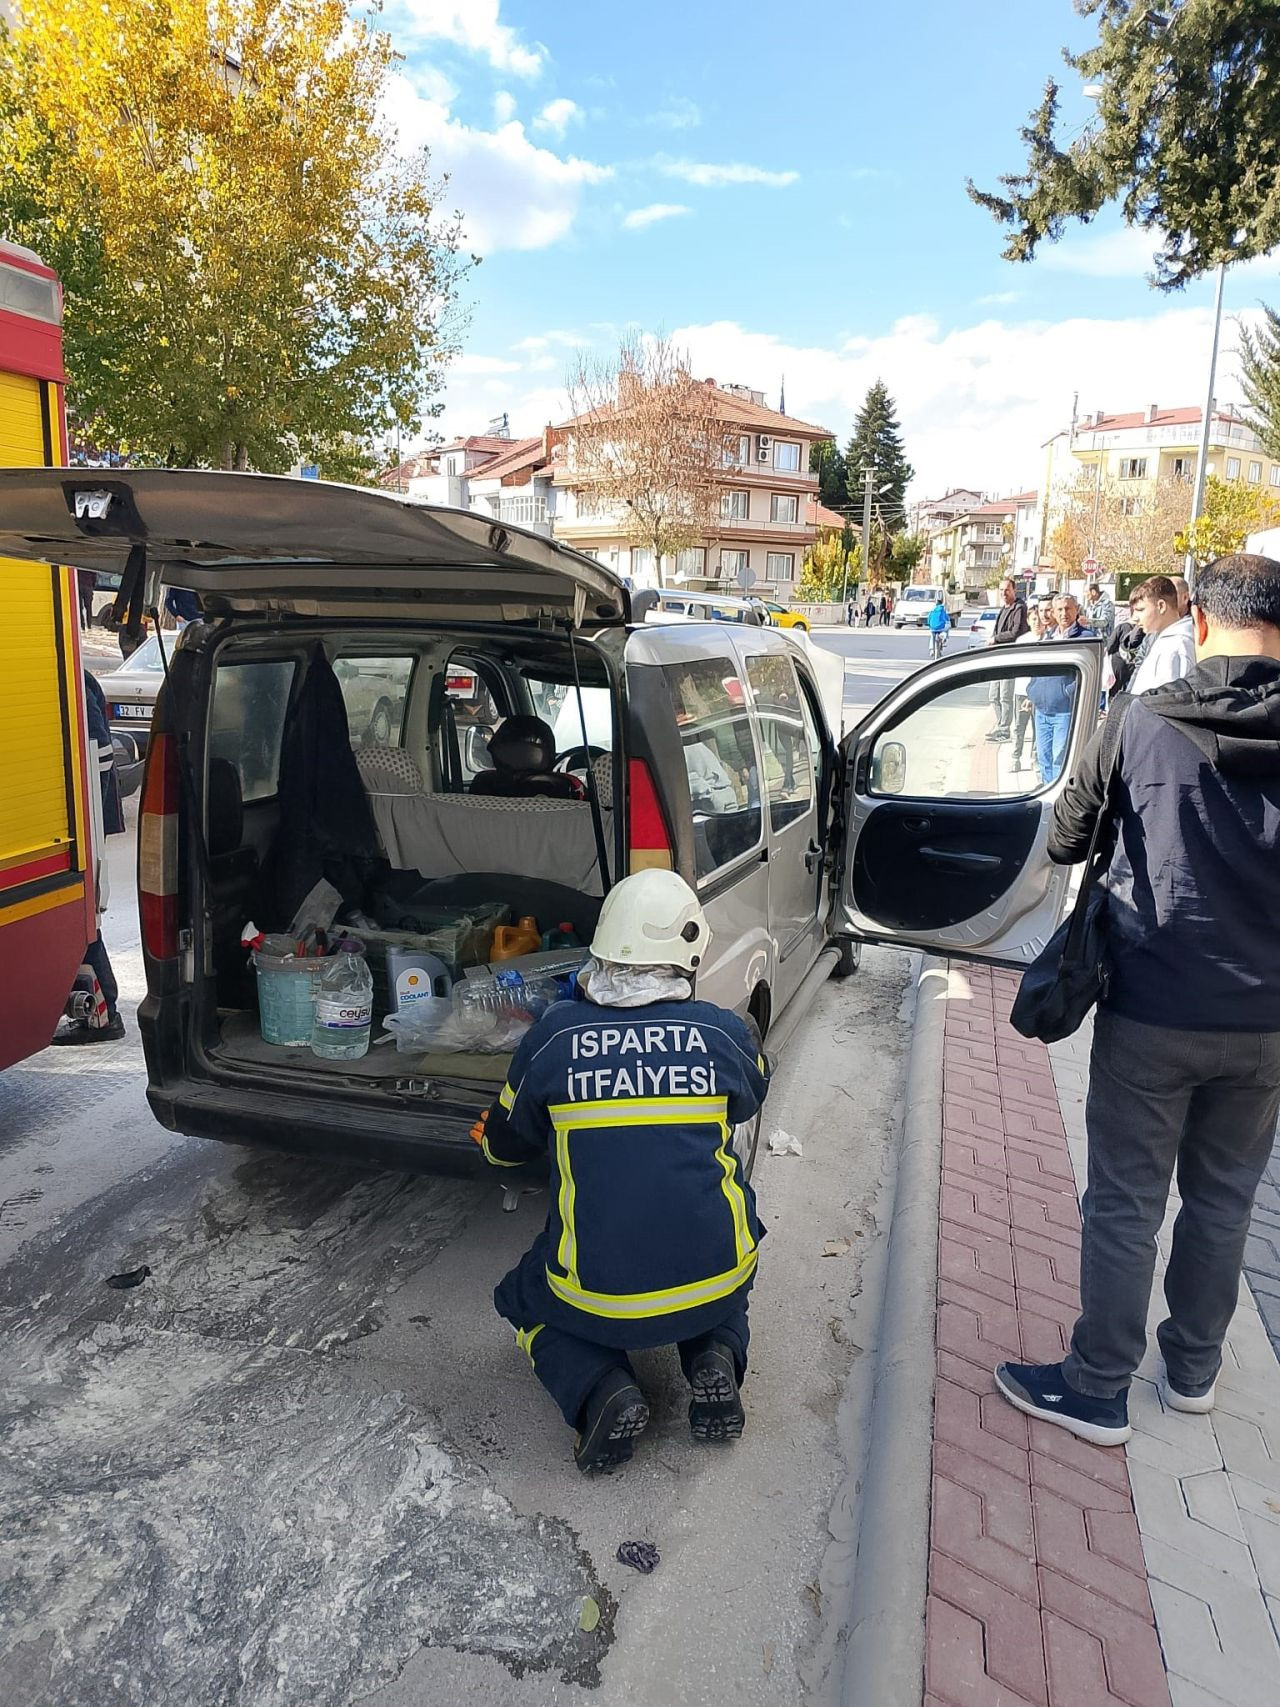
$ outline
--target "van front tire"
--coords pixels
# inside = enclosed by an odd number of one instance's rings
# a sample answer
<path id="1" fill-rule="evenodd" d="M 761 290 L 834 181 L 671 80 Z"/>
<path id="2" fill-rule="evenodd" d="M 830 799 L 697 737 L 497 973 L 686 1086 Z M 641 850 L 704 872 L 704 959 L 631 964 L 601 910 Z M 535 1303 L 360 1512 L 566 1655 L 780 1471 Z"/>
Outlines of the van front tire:
<path id="1" fill-rule="evenodd" d="M 857 972 L 860 966 L 863 945 L 861 941 L 845 938 L 838 942 L 838 958 L 832 973 L 833 978 L 844 979 Z"/>

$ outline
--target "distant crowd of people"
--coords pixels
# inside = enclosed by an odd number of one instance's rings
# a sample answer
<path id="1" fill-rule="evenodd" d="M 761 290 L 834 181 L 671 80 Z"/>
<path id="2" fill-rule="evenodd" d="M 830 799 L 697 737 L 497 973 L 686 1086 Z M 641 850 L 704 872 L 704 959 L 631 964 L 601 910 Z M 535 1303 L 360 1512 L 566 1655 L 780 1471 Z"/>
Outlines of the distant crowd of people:
<path id="1" fill-rule="evenodd" d="M 846 611 L 848 626 L 856 628 L 860 617 L 868 628 L 874 625 L 888 626 L 894 607 L 893 595 L 887 590 L 869 594 L 863 604 L 855 599 L 849 600 Z"/>

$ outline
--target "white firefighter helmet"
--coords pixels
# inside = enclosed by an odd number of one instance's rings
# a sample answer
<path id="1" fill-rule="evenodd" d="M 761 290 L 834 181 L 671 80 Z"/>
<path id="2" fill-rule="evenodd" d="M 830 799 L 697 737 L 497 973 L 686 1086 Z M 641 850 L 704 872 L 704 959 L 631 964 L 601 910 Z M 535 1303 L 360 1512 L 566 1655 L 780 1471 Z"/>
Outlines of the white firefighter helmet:
<path id="1" fill-rule="evenodd" d="M 662 869 L 646 869 L 626 877 L 612 888 L 603 903 L 590 950 L 597 960 L 627 966 L 674 966 L 692 972 L 704 958 L 711 934 L 703 909 L 693 889 L 675 872 Z"/>

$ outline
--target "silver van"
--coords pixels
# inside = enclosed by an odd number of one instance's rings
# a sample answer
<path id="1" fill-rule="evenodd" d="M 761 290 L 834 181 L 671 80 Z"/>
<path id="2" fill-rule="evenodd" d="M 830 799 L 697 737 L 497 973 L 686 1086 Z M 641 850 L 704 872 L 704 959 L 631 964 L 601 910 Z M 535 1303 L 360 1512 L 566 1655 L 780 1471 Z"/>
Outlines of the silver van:
<path id="1" fill-rule="evenodd" d="M 69 563 L 143 579 L 149 609 L 169 584 L 197 592 L 205 615 L 177 639 L 155 708 L 139 819 L 139 894 L 148 992 L 140 1011 L 152 1110 L 173 1131 L 421 1169 L 468 1169 L 476 1157 L 467 1131 L 506 1073 L 505 1055 L 400 1055 L 384 1044 L 359 1061 L 333 1061 L 263 1043 L 242 929 L 282 930 L 318 877 L 342 892 L 345 919 L 390 932 L 498 907 L 588 940 L 604 893 L 622 874 L 655 864 L 676 869 L 699 890 L 715 934 L 697 993 L 753 1019 L 762 1035 L 781 1041 L 824 976 L 855 969 L 862 940 L 895 942 L 1016 963 L 1030 958 L 1057 925 L 1067 878 L 1044 857 L 1047 818 L 1064 779 L 1015 770 L 992 729 L 991 681 L 1046 672 L 1062 678 L 1072 707 L 1064 776 L 1095 719 L 1099 648 L 1086 642 L 966 654 L 921 671 L 893 691 L 843 743 L 808 638 L 738 623 L 632 623 L 626 588 L 604 567 L 541 536 L 367 490 L 210 471 L 0 470 L 0 556 Z M 555 733 L 548 759 L 511 777 L 491 774 L 505 724 L 519 717 Z M 758 1134 L 738 1135 L 749 1160 Z"/>

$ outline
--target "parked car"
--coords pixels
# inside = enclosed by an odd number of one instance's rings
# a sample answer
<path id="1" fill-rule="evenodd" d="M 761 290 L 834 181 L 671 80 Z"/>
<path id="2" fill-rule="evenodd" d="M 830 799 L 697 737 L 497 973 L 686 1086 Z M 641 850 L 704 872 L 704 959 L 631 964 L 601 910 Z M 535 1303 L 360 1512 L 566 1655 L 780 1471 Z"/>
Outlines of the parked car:
<path id="1" fill-rule="evenodd" d="M 122 796 L 127 797 L 135 793 L 141 784 L 155 704 L 163 676 L 159 637 L 153 633 L 116 671 L 97 677 L 105 695 L 114 749 L 116 770 Z M 177 637 L 173 633 L 165 635 L 164 644 L 171 652 Z"/>
<path id="2" fill-rule="evenodd" d="M 753 623 L 760 626 L 799 626 L 795 624 L 778 624 L 773 613 L 783 607 L 773 606 L 758 598 L 678 590 L 658 594 L 657 613 L 685 617 L 694 620 L 736 623 Z"/>
<path id="3" fill-rule="evenodd" d="M 979 646 L 988 644 L 993 634 L 998 612 L 992 608 L 977 613 L 970 625 L 969 630 L 972 645 Z"/>
<path id="4" fill-rule="evenodd" d="M 155 705 L 140 812 L 139 890 L 147 995 L 139 1010 L 151 1107 L 165 1127 L 189 1134 L 421 1169 L 470 1170 L 477 1158 L 467 1130 L 503 1080 L 509 1057 L 371 1049 L 365 1059 L 334 1061 L 263 1041 L 241 930 L 288 928 L 298 888 L 322 870 L 376 933 L 381 903 L 468 918 L 498 904 L 589 941 L 605 888 L 620 874 L 652 866 L 677 869 L 702 895 L 714 939 L 696 978 L 699 995 L 740 1012 L 778 1047 L 828 973 L 855 969 L 863 941 L 896 943 L 1007 964 L 1029 961 L 1061 920 L 1069 878 L 1045 858 L 1046 819 L 1096 720 L 1102 647 L 1089 641 L 957 655 L 905 680 L 839 744 L 840 660 L 833 711 L 808 636 L 732 622 L 632 623 L 626 589 L 605 567 L 543 536 L 377 492 L 251 475 L 157 469 L 120 474 L 105 519 L 70 501 L 67 470 L 0 469 L 0 556 L 121 568 L 137 544 L 166 583 L 198 591 L 209 620 L 186 628 Z M 991 681 L 1041 671 L 1066 677 L 1074 710 L 1062 777 L 1041 781 L 992 741 Z M 505 797 L 471 769 L 458 730 L 462 703 L 496 719 L 553 712 L 555 767 L 517 778 Z M 335 692 L 377 708 L 385 681 L 404 684 L 391 741 L 332 746 Z M 362 785 L 383 854 L 344 842 Z M 731 1135 L 749 1163 L 759 1121 Z"/>
<path id="5" fill-rule="evenodd" d="M 808 618 L 784 605 L 766 600 L 760 600 L 770 615 L 774 625 L 783 628 L 794 628 L 809 631 L 810 625 Z"/>

